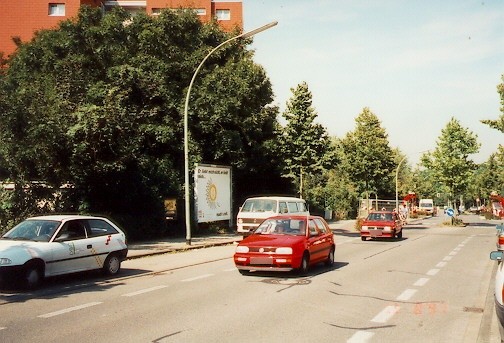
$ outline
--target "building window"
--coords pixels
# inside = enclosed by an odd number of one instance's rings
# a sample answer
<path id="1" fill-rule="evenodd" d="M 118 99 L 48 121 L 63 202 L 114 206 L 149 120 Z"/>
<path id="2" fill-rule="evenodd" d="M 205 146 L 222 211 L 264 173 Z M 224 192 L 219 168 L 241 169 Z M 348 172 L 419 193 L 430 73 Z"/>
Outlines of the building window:
<path id="1" fill-rule="evenodd" d="M 195 9 L 196 14 L 202 16 L 206 15 L 206 9 L 204 8 L 198 8 L 200 9 Z"/>
<path id="2" fill-rule="evenodd" d="M 65 16 L 65 4 L 61 4 L 51 3 L 49 5 L 48 12 L 49 16 Z"/>
<path id="3" fill-rule="evenodd" d="M 230 10 L 216 10 L 215 15 L 217 20 L 230 20 L 231 18 Z"/>

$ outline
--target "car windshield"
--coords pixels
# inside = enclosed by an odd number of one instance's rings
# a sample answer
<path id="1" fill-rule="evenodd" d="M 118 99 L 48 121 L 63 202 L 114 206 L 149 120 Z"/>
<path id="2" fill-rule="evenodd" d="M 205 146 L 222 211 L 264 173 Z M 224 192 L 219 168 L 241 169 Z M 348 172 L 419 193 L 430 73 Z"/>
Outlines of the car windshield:
<path id="1" fill-rule="evenodd" d="M 391 221 L 393 220 L 392 215 L 392 213 L 370 213 L 367 218 L 367 220 L 376 221 Z"/>
<path id="2" fill-rule="evenodd" d="M 306 232 L 305 230 L 306 224 L 306 220 L 292 219 L 268 219 L 261 224 L 255 231 L 254 234 L 271 235 L 283 235 L 304 236 Z"/>
<path id="3" fill-rule="evenodd" d="M 241 212 L 275 212 L 276 210 L 276 202 L 275 200 L 265 199 L 248 199 L 244 204 L 241 210 Z"/>
<path id="4" fill-rule="evenodd" d="M 30 240 L 35 241 L 48 242 L 56 230 L 59 224 L 59 221 L 45 220 L 25 220 L 19 224 L 2 236 L 2 239 L 19 240 Z"/>

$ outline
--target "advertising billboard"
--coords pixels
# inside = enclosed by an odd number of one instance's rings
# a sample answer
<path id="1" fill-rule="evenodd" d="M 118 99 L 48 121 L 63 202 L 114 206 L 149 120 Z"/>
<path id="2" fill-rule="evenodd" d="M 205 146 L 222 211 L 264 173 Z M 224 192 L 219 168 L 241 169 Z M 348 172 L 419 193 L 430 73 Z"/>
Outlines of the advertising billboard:
<path id="1" fill-rule="evenodd" d="M 195 199 L 197 218 L 197 222 L 200 223 L 227 220 L 231 220 L 231 166 L 224 166 L 197 164 L 195 170 Z"/>

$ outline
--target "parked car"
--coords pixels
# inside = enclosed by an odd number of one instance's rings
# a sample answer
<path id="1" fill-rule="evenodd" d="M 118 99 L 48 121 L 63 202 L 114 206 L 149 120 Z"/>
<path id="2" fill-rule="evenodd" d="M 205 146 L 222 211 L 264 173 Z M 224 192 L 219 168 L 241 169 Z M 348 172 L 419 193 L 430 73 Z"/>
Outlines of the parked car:
<path id="1" fill-rule="evenodd" d="M 333 234 L 325 220 L 318 216 L 282 215 L 278 215 L 267 219 L 260 224 L 254 233 L 242 240 L 235 249 L 234 260 L 235 264 L 240 273 L 245 274 L 251 271 L 287 271 L 296 270 L 305 275 L 311 266 L 323 261 L 328 266 L 332 266 L 334 262 L 335 244 Z"/>
<path id="2" fill-rule="evenodd" d="M 0 238 L 0 281 L 20 282 L 28 288 L 36 288 L 45 277 L 47 277 L 96 269 L 102 269 L 105 273 L 113 275 L 119 272 L 122 261 L 126 258 L 128 250 L 126 243 L 126 236 L 120 228 L 111 221 L 101 217 L 74 215 L 50 215 L 29 218 L 14 227 Z"/>
<path id="3" fill-rule="evenodd" d="M 490 259 L 493 260 L 498 261 L 498 264 L 495 277 L 495 286 L 494 297 L 496 314 L 498 319 L 501 341 L 504 341 L 504 301 L 503 297 L 504 289 L 504 265 L 503 261 L 504 257 L 504 244 L 504 225 L 497 225 L 497 246 L 498 250 L 490 253 Z"/>
<path id="4" fill-rule="evenodd" d="M 373 238 L 392 238 L 396 237 L 400 239 L 402 238 L 402 222 L 397 213 L 393 211 L 376 211 L 370 213 L 364 220 L 361 227 L 360 232 L 361 240 L 366 241 L 368 237 Z"/>
<path id="5" fill-rule="evenodd" d="M 302 215 L 309 215 L 305 200 L 299 198 L 291 197 L 263 196 L 265 197 L 255 197 L 247 199 L 240 208 L 239 212 L 237 215 L 237 232 L 243 234 L 245 238 L 256 229 L 262 221 L 270 217 L 283 214 Z"/>

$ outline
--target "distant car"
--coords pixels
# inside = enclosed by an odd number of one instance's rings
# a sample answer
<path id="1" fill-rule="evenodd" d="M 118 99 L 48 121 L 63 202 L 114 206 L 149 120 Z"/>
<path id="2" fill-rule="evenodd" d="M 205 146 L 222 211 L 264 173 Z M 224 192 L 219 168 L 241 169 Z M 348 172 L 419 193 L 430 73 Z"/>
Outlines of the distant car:
<path id="1" fill-rule="evenodd" d="M 361 227 L 360 232 L 361 240 L 366 241 L 368 237 L 373 238 L 392 238 L 396 237 L 400 239 L 402 238 L 402 222 L 397 213 L 393 211 L 376 211 L 370 213 L 364 220 Z"/>
<path id="2" fill-rule="evenodd" d="M 334 263 L 335 243 L 333 234 L 325 220 L 318 216 L 280 215 L 269 218 L 262 222 L 252 234 L 240 242 L 236 248 L 234 259 L 235 264 L 240 273 L 245 274 L 251 271 L 286 271 L 297 270 L 302 274 L 306 274 L 310 266 L 322 262 L 331 267 Z M 308 231 L 306 228 L 308 223 Z"/>
<path id="3" fill-rule="evenodd" d="M 497 245 L 498 251 L 494 251 L 490 253 L 490 259 L 493 260 L 498 261 L 498 264 L 495 277 L 495 286 L 494 297 L 496 313 L 498 319 L 501 341 L 504 341 L 504 301 L 503 297 L 504 289 L 504 262 L 503 264 L 504 256 L 504 225 L 497 225 Z"/>
<path id="4" fill-rule="evenodd" d="M 126 237 L 119 227 L 109 220 L 101 217 L 74 215 L 48 215 L 28 218 L 3 235 L 0 239 L 0 281 L 22 282 L 22 285 L 28 288 L 36 288 L 45 277 L 97 269 L 101 269 L 107 274 L 113 275 L 119 272 L 122 261 L 126 258 L 128 250 L 126 243 Z"/>

